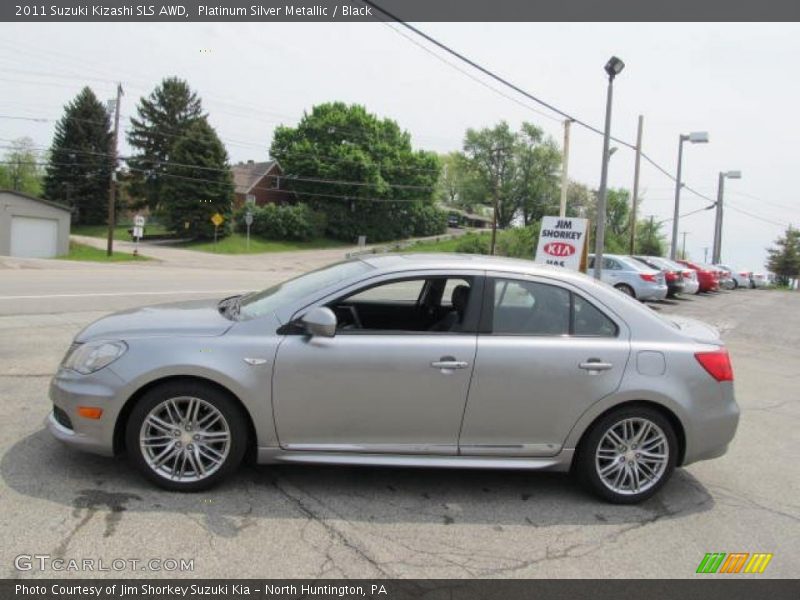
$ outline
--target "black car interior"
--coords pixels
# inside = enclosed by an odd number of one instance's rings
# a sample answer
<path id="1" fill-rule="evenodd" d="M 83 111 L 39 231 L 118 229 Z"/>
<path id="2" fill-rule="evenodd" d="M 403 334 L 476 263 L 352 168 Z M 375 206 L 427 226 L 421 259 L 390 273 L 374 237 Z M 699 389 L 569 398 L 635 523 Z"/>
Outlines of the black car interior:
<path id="1" fill-rule="evenodd" d="M 376 286 L 368 290 L 362 290 L 348 297 L 335 301 L 330 307 L 337 316 L 338 329 L 343 332 L 357 330 L 418 331 L 445 332 L 459 331 L 471 298 L 472 278 L 466 277 L 451 278 L 437 277 L 423 280 L 407 280 L 405 288 L 389 288 L 397 282 L 384 286 Z M 414 300 L 406 295 L 416 290 L 419 285 L 419 292 Z M 387 288 L 385 294 L 380 293 L 382 287 Z"/>

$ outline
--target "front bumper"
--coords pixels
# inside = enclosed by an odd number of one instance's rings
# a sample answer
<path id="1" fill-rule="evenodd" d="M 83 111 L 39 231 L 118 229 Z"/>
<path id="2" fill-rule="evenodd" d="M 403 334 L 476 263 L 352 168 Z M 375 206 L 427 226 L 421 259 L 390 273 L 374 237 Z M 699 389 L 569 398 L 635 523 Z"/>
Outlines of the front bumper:
<path id="1" fill-rule="evenodd" d="M 108 367 L 89 375 L 84 375 L 65 369 L 60 369 L 50 384 L 49 395 L 54 407 L 60 408 L 69 420 L 57 419 L 52 412 L 46 419 L 47 428 L 55 438 L 66 444 L 82 450 L 106 456 L 114 455 L 114 433 L 116 421 L 123 404 L 118 393 L 124 382 Z M 98 407 L 104 409 L 100 419 L 87 419 L 78 414 L 78 406 Z"/>

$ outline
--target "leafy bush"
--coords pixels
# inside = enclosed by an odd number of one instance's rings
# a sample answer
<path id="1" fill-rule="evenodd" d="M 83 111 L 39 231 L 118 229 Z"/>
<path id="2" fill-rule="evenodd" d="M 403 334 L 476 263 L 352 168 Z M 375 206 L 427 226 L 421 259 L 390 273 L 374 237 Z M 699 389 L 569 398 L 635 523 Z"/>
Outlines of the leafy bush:
<path id="1" fill-rule="evenodd" d="M 490 248 L 490 235 L 483 235 L 470 232 L 460 237 L 456 246 L 455 250 L 460 253 L 475 254 L 489 254 Z"/>
<path id="2" fill-rule="evenodd" d="M 319 238 L 324 234 L 326 223 L 325 214 L 312 210 L 307 204 L 285 205 L 268 204 L 261 207 L 248 207 L 238 210 L 235 219 L 237 231 L 246 232 L 245 214 L 249 209 L 253 214 L 253 222 L 251 226 L 251 233 L 258 236 L 274 240 L 306 241 Z"/>
<path id="3" fill-rule="evenodd" d="M 534 259 L 535 246 L 538 241 L 539 231 L 539 222 L 532 226 L 517 228 L 510 228 L 499 233 L 496 244 L 496 254 L 504 256 L 530 259 Z"/>
<path id="4" fill-rule="evenodd" d="M 446 232 L 446 213 L 429 204 L 406 202 L 387 203 L 383 202 L 359 201 L 355 200 L 351 203 L 328 203 L 325 207 L 327 218 L 327 233 L 329 237 L 354 243 L 360 235 L 365 235 L 368 243 L 373 243 L 403 239 L 411 237 L 419 237 L 437 235 Z"/>

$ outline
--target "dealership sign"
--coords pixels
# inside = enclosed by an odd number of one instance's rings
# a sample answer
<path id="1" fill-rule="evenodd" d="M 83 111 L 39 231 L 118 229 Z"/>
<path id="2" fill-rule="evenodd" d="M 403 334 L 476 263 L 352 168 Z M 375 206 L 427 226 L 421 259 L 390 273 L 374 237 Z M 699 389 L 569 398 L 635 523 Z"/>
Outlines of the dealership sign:
<path id="1" fill-rule="evenodd" d="M 586 243 L 587 219 L 559 217 L 542 217 L 540 235 L 535 257 L 536 262 L 569 268 L 576 270 L 580 269 Z"/>

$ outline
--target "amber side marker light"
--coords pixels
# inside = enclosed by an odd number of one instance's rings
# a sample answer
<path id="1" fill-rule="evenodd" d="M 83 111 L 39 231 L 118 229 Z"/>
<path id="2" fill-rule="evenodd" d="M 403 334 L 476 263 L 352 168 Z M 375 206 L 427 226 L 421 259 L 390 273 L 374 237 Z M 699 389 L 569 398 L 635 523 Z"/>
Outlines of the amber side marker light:
<path id="1" fill-rule="evenodd" d="M 82 406 L 78 408 L 78 414 L 82 417 L 90 419 L 100 419 L 103 413 L 103 409 L 98 407 L 88 407 Z"/>
<path id="2" fill-rule="evenodd" d="M 733 381 L 733 370 L 727 350 L 721 349 L 716 351 L 695 353 L 695 357 L 698 361 L 713 378 L 719 382 L 728 381 Z"/>

